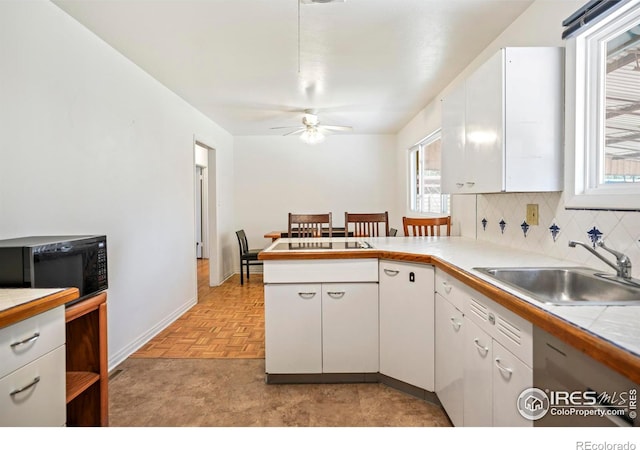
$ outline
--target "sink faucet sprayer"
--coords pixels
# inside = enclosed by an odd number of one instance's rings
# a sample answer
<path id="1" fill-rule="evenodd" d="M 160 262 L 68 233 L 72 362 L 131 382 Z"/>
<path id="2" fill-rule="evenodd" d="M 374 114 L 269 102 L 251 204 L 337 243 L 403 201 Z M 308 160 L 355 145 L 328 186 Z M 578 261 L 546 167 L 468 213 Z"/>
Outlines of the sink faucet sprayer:
<path id="1" fill-rule="evenodd" d="M 595 244 L 616 257 L 616 264 L 614 264 L 605 258 L 595 250 L 595 249 L 588 245 L 578 241 L 569 241 L 568 245 L 573 248 L 578 245 L 583 247 L 597 257 L 615 270 L 618 277 L 630 280 L 631 276 L 632 265 L 629 257 L 619 252 L 605 246 L 604 241 L 599 241 Z"/>

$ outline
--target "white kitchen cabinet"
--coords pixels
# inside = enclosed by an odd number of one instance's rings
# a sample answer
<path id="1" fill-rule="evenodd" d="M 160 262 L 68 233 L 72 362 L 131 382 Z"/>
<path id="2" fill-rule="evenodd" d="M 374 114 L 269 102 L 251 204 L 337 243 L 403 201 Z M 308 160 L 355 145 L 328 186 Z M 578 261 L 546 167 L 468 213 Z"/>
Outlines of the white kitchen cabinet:
<path id="1" fill-rule="evenodd" d="M 492 376 L 493 382 L 492 390 L 493 426 L 499 427 L 518 426 L 533 426 L 533 422 L 524 418 L 517 410 L 517 399 L 524 389 L 533 387 L 533 370 L 525 364 L 495 340 L 493 340 L 492 356 L 493 360 Z"/>
<path id="2" fill-rule="evenodd" d="M 563 119 L 563 49 L 558 47 L 510 47 L 502 49 L 482 65 L 442 101 L 442 146 L 443 150 L 442 173 L 443 192 L 456 194 L 471 193 L 562 191 Z"/>
<path id="3" fill-rule="evenodd" d="M 472 321 L 466 319 L 464 325 L 464 402 L 463 422 L 467 427 L 492 426 L 492 403 L 493 399 L 492 386 L 492 338 Z"/>
<path id="4" fill-rule="evenodd" d="M 435 390 L 434 381 L 434 268 L 428 265 L 386 261 L 380 261 L 379 285 L 380 317 L 380 373 L 431 392 Z"/>
<path id="5" fill-rule="evenodd" d="M 533 426 L 533 422 L 528 420 L 521 416 L 517 409 L 517 398 L 524 389 L 533 387 L 533 369 L 525 364 L 471 320 L 466 320 L 464 325 L 465 329 L 464 368 L 464 426 L 496 426 L 500 427 L 517 426 Z"/>
<path id="6" fill-rule="evenodd" d="M 59 306 L 50 310 L 0 329 L 0 352 L 2 364 L 0 368 L 0 426 L 64 426 L 66 422 L 66 410 L 65 325 L 64 306 Z"/>
<path id="7" fill-rule="evenodd" d="M 327 283 L 323 284 L 271 284 L 265 286 L 265 322 L 266 372 L 283 374 L 356 373 L 378 373 L 378 287 L 376 283 Z"/>
<path id="8" fill-rule="evenodd" d="M 322 373 L 377 373 L 379 368 L 378 357 L 378 285 L 374 283 L 331 283 L 322 285 Z"/>
<path id="9" fill-rule="evenodd" d="M 464 320 L 464 426 L 532 426 L 533 422 L 523 418 L 517 410 L 517 398 L 524 389 L 533 387 L 533 329 L 532 324 L 479 293 L 472 291 L 470 296 L 465 300 Z"/>
<path id="10" fill-rule="evenodd" d="M 265 365 L 267 374 L 378 373 L 378 265 L 376 259 L 347 260 L 265 261 Z"/>
<path id="11" fill-rule="evenodd" d="M 267 373 L 322 373 L 322 293 L 320 284 L 270 284 L 265 286 L 265 367 Z"/>
<path id="12" fill-rule="evenodd" d="M 471 179 L 474 175 L 467 175 L 466 171 L 471 169 L 470 165 L 464 163 L 465 144 L 465 82 L 456 86 L 442 101 L 442 112 L 441 143 L 442 147 L 441 158 L 441 188 L 443 193 L 461 193 L 465 185 L 465 181 Z"/>
<path id="13" fill-rule="evenodd" d="M 442 405 L 446 411 L 452 423 L 456 426 L 463 426 L 463 405 L 464 391 L 463 387 L 464 373 L 464 364 L 463 354 L 464 346 L 463 323 L 463 313 L 440 294 L 436 292 L 435 299 L 435 391 Z"/>

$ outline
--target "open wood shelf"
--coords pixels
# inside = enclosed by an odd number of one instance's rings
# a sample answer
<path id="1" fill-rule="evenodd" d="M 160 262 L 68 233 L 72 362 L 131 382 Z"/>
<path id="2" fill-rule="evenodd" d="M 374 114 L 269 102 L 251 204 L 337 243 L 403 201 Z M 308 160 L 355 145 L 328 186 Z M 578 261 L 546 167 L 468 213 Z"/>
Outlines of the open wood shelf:
<path id="1" fill-rule="evenodd" d="M 106 293 L 101 293 L 70 306 L 65 310 L 66 330 L 66 376 L 67 426 L 108 426 L 108 379 L 107 356 L 107 326 Z"/>
<path id="2" fill-rule="evenodd" d="M 66 372 L 66 403 L 69 403 L 95 383 L 100 380 L 100 376 L 98 373 L 90 372 Z"/>

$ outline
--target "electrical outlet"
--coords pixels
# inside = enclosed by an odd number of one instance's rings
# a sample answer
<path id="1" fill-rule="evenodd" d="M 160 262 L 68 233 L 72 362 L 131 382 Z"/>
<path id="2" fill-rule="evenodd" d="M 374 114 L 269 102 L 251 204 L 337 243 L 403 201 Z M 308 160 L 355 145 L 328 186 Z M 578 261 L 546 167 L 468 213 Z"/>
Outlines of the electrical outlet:
<path id="1" fill-rule="evenodd" d="M 527 204 L 526 209 L 526 222 L 530 225 L 539 225 L 538 204 Z"/>

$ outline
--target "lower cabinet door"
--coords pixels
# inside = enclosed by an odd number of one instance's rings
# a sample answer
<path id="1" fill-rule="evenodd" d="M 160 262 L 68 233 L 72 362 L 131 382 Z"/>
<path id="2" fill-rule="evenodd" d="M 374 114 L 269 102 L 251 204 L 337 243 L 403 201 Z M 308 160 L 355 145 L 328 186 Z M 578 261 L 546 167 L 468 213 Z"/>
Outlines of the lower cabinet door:
<path id="1" fill-rule="evenodd" d="M 483 427 L 492 426 L 492 403 L 493 399 L 492 390 L 492 338 L 471 320 L 465 317 L 464 324 L 464 412 L 463 419 L 465 427 Z"/>
<path id="2" fill-rule="evenodd" d="M 37 427 L 55 427 L 64 425 L 66 421 L 66 387 L 65 346 L 63 345 L 20 368 L 8 375 L 0 379 L 0 426 L 7 427 L 20 427 L 24 426 Z"/>
<path id="3" fill-rule="evenodd" d="M 380 373 L 431 392 L 435 390 L 434 381 L 435 375 L 434 362 L 434 269 L 430 265 L 381 261 L 379 265 L 380 339 Z"/>
<path id="4" fill-rule="evenodd" d="M 323 373 L 378 373 L 378 283 L 350 283 L 338 284 L 328 283 L 322 285 L 322 353 Z"/>
<path id="5" fill-rule="evenodd" d="M 267 284 L 265 288 L 265 365 L 266 373 L 279 374 L 312 373 L 322 373 L 322 316 L 321 312 L 322 300 L 321 284 L 283 284 L 275 285 Z"/>
<path id="6" fill-rule="evenodd" d="M 503 427 L 514 426 L 533 426 L 533 421 L 526 419 L 518 412 L 517 403 L 518 398 L 524 389 L 533 388 L 533 370 L 527 366 L 504 347 L 494 340 L 493 347 L 493 426 Z"/>
<path id="7" fill-rule="evenodd" d="M 463 360 L 464 339 L 463 334 L 463 314 L 449 302 L 437 293 L 435 299 L 435 391 L 454 426 L 463 426 L 463 375 L 464 371 Z"/>

